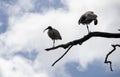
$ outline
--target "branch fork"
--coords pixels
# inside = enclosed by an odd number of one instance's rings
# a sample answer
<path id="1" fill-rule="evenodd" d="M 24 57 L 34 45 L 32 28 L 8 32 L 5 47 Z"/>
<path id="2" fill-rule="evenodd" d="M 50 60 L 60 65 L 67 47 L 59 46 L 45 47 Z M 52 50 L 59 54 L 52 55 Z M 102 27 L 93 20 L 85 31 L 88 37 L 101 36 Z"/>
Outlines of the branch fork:
<path id="1" fill-rule="evenodd" d="M 120 38 L 120 33 L 107 33 L 107 32 L 90 32 L 90 33 L 79 39 L 71 41 L 65 44 L 62 44 L 51 48 L 47 48 L 47 49 L 45 49 L 46 51 L 54 50 L 59 48 L 67 49 L 67 51 L 58 59 L 52 64 L 53 67 L 60 60 L 68 53 L 69 50 L 74 46 L 76 45 L 79 44 L 79 45 L 82 45 L 82 43 L 86 42 L 87 40 L 89 40 L 90 38 L 92 38 L 92 37 L 102 37 L 102 38 Z M 110 54 L 116 50 L 116 47 L 118 46 L 118 47 L 120 47 L 120 45 L 118 44 L 117 45 L 112 45 L 113 48 L 113 50 L 110 51 L 109 53 L 106 55 L 105 62 L 103 63 L 110 64 L 110 69 L 112 71 L 114 70 L 112 69 L 112 62 L 107 60 L 108 59 L 108 57 Z M 68 48 L 68 49 L 67 48 Z"/>

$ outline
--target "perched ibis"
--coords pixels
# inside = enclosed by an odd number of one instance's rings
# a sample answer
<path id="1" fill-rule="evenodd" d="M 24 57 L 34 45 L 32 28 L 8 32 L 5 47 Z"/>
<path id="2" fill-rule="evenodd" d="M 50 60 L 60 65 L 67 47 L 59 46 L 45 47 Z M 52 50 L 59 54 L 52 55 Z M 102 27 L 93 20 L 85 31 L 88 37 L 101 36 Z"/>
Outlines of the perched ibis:
<path id="1" fill-rule="evenodd" d="M 55 40 L 62 40 L 62 38 L 58 30 L 55 29 L 50 26 L 49 26 L 43 31 L 45 32 L 48 28 L 48 35 L 53 41 L 53 48 L 55 45 Z"/>
<path id="2" fill-rule="evenodd" d="M 83 14 L 80 18 L 78 22 L 79 25 L 82 24 L 87 26 L 88 33 L 90 33 L 90 31 L 88 25 L 93 21 L 94 21 L 94 25 L 97 25 L 98 21 L 97 19 L 97 15 L 93 13 L 95 12 L 91 11 L 87 11 L 87 12 Z"/>

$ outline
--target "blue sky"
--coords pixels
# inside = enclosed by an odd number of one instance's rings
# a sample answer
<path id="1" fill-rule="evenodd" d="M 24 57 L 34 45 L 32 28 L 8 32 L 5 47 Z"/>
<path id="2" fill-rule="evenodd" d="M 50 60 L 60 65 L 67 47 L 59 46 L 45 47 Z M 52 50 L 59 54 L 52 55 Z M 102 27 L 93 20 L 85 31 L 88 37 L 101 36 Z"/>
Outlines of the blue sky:
<path id="1" fill-rule="evenodd" d="M 68 73 L 73 77 L 79 77 L 77 76 L 82 77 L 89 77 L 87 76 L 92 77 L 102 77 L 100 76 L 105 77 L 119 77 L 120 75 L 119 71 L 120 71 L 120 70 L 113 72 L 107 71 L 106 72 L 105 66 L 100 66 L 103 64 L 101 62 L 95 61 L 93 63 L 88 65 L 88 69 L 84 71 L 80 71 L 77 67 L 79 66 L 79 64 L 74 62 L 72 63 L 68 63 L 66 66 L 66 70 L 68 70 Z"/>
<path id="2" fill-rule="evenodd" d="M 111 44 L 117 44 L 119 41 L 120 43 L 119 39 L 108 39 L 110 40 L 103 38 L 93 38 L 89 40 L 80 46 L 79 45 L 72 48 L 66 56 L 59 62 L 53 67 L 51 67 L 51 64 L 63 54 L 65 50 L 63 49 L 58 49 L 53 51 L 47 52 L 43 49 L 45 49 L 52 46 L 52 42 L 50 38 L 48 38 L 47 33 L 43 33 L 43 30 L 50 25 L 55 28 L 59 30 L 62 36 L 63 40 L 61 41 L 57 41 L 56 44 L 57 45 L 69 42 L 70 41 L 81 38 L 88 33 L 85 26 L 79 25 L 78 24 L 78 20 L 81 15 L 85 12 L 91 10 L 89 11 L 94 11 L 98 16 L 98 25 L 94 26 L 92 22 L 89 30 L 94 31 L 100 31 L 118 33 L 118 29 L 120 28 L 120 24 L 119 20 L 120 16 L 119 10 L 120 6 L 120 1 L 118 0 L 63 0 L 10 0 L 0 0 L 0 77 L 119 77 L 120 75 L 120 64 L 119 57 L 120 59 L 119 48 L 118 47 L 115 53 L 111 55 L 109 59 L 113 61 L 113 67 L 114 71 L 112 73 L 109 69 L 109 65 L 108 67 L 104 62 L 105 55 L 112 49 Z"/>

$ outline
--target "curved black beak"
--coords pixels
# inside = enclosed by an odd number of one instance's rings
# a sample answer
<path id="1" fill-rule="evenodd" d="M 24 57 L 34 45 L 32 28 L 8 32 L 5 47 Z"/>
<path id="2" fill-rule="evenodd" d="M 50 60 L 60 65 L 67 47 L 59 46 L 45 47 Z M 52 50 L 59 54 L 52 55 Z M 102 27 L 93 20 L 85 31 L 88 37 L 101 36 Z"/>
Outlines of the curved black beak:
<path id="1" fill-rule="evenodd" d="M 44 33 L 48 28 L 47 28 L 42 32 Z"/>

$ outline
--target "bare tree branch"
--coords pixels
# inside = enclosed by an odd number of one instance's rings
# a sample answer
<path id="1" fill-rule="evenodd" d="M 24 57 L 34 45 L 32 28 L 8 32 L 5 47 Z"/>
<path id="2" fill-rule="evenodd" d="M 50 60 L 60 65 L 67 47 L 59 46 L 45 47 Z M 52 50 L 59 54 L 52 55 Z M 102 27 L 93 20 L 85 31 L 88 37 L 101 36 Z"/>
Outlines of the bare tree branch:
<path id="1" fill-rule="evenodd" d="M 51 65 L 54 66 L 58 61 L 62 59 L 69 50 L 75 45 L 79 44 L 80 45 L 86 41 L 93 37 L 98 37 L 111 38 L 120 38 L 120 33 L 114 33 L 100 32 L 92 32 L 86 35 L 82 38 L 68 42 L 69 43 L 59 45 L 54 47 L 45 49 L 47 51 L 53 50 L 59 48 L 64 48 L 64 49 L 68 48 L 66 52 L 58 59 Z M 109 62 L 111 71 L 113 71 L 112 68 L 112 62 L 107 60 L 108 56 L 117 48 L 115 47 L 120 45 L 112 45 L 114 49 L 106 55 L 105 62 L 106 63 L 108 64 Z"/>
<path id="2" fill-rule="evenodd" d="M 67 48 L 71 45 L 75 45 L 79 44 L 80 45 L 89 39 L 93 37 L 98 37 L 111 38 L 120 38 L 120 33 L 114 33 L 100 32 L 92 32 L 82 38 L 78 39 L 79 40 L 74 40 L 65 44 L 63 44 L 50 48 L 44 49 L 47 51 L 53 50 L 58 48 L 62 48 L 66 49 Z"/>
<path id="3" fill-rule="evenodd" d="M 112 62 L 107 60 L 110 54 L 115 51 L 117 46 L 120 47 L 120 45 L 118 44 L 114 45 L 112 45 L 113 49 L 114 50 L 111 50 L 106 56 L 104 64 L 105 63 L 110 64 L 110 70 L 113 71 L 112 66 Z"/>
<path id="4" fill-rule="evenodd" d="M 71 45 L 63 55 L 55 61 L 52 65 L 53 66 L 61 59 L 63 58 L 72 47 L 74 45 Z"/>

